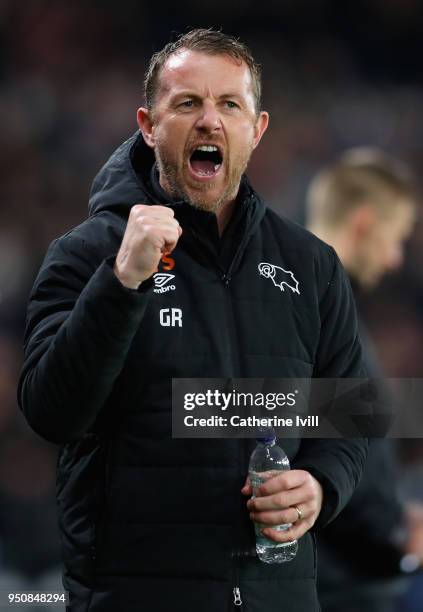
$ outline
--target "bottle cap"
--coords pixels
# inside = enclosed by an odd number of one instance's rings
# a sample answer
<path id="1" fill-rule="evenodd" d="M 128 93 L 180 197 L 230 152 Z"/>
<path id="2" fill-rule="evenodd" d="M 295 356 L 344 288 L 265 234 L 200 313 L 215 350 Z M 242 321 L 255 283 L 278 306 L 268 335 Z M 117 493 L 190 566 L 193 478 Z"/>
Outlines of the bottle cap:
<path id="1" fill-rule="evenodd" d="M 259 426 L 256 430 L 256 438 L 257 442 L 263 443 L 266 444 L 274 441 L 277 437 L 273 427 L 269 426 Z"/>

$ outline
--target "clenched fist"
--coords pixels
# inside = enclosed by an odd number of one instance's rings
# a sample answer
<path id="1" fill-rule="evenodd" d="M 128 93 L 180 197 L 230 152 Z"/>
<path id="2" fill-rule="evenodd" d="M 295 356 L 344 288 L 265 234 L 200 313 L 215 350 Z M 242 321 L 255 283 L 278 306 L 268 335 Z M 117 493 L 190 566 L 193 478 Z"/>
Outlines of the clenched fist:
<path id="1" fill-rule="evenodd" d="M 174 217 L 174 211 L 169 207 L 157 205 L 144 205 L 140 204 L 132 207 L 130 212 L 126 229 L 114 266 L 114 273 L 123 285 L 128 288 L 137 289 L 141 283 L 155 273 L 162 255 L 171 253 L 175 247 L 182 232 L 180 225 Z"/>

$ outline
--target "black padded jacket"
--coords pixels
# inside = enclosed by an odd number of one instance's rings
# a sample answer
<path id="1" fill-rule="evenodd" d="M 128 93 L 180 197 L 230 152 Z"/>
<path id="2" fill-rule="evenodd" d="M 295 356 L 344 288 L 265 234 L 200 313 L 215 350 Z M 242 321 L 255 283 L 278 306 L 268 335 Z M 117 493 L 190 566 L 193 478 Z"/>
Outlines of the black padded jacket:
<path id="1" fill-rule="evenodd" d="M 222 612 L 239 609 L 248 612 L 312 612 L 319 609 L 315 590 L 316 554 L 313 532 L 300 539 L 297 557 L 289 563 L 274 566 L 261 563 L 254 554 L 254 531 L 240 490 L 244 482 L 251 448 L 250 440 L 172 439 L 170 402 L 172 377 L 353 377 L 361 375 L 361 352 L 350 285 L 333 250 L 304 229 L 268 210 L 244 177 L 241 185 L 236 212 L 220 241 L 215 216 L 180 202 L 167 201 L 154 178 L 154 159 L 138 132 L 115 152 L 93 182 L 88 220 L 51 244 L 30 296 L 25 343 L 25 360 L 19 387 L 19 403 L 31 427 L 42 437 L 60 445 L 57 470 L 57 496 L 64 565 L 64 585 L 70 594 L 70 610 L 77 612 L 198 612 Z M 148 280 L 137 291 L 124 288 L 113 274 L 113 262 L 123 236 L 130 208 L 137 203 L 158 203 L 172 206 L 184 231 L 173 254 L 172 289 L 162 292 Z M 367 451 L 366 439 L 289 439 L 283 444 L 294 468 L 308 469 L 324 486 L 324 503 L 315 529 L 331 520 L 345 506 L 360 478 Z M 276 285 L 258 271 L 262 262 L 291 271 L 299 286 Z M 182 313 L 182 325 L 161 326 L 160 310 L 175 308 Z M 243 604 L 235 607 L 237 588 Z"/>

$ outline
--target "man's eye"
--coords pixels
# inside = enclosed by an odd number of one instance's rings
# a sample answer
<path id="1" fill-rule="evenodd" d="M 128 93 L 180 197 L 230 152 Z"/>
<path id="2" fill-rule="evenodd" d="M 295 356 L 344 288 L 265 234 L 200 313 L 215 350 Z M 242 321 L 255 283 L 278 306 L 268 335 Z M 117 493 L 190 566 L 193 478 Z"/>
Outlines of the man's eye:
<path id="1" fill-rule="evenodd" d="M 225 102 L 227 107 L 230 108 L 237 108 L 238 106 L 234 101 L 228 100 Z"/>
<path id="2" fill-rule="evenodd" d="M 192 107 L 194 103 L 193 100 L 185 100 L 179 105 L 182 107 L 186 108 L 190 108 Z"/>

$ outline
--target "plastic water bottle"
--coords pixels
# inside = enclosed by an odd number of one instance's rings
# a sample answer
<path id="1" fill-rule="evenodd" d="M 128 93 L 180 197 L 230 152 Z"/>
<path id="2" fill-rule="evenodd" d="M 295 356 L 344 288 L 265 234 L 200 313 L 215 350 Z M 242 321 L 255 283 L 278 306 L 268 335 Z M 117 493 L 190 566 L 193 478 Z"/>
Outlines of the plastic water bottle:
<path id="1" fill-rule="evenodd" d="M 274 430 L 270 429 L 265 431 L 262 437 L 257 437 L 257 445 L 251 456 L 249 464 L 249 476 L 253 489 L 253 497 L 255 497 L 258 487 L 266 481 L 283 471 L 289 470 L 290 466 L 288 458 L 286 454 L 281 447 L 276 444 L 276 436 Z M 260 530 L 265 527 L 271 527 L 268 525 L 255 523 L 256 545 L 257 554 L 261 561 L 268 563 L 280 563 L 291 561 L 296 555 L 298 548 L 298 544 L 297 540 L 284 543 L 280 543 L 263 536 Z M 283 531 L 291 527 L 291 523 L 272 526 L 272 528 L 279 531 Z"/>

